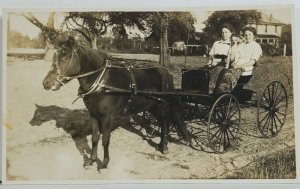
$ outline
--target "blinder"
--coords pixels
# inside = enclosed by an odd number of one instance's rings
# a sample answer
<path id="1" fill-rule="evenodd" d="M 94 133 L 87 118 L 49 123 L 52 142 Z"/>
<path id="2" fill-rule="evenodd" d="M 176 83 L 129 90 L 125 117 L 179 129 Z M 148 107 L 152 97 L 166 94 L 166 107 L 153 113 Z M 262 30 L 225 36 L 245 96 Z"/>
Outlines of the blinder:
<path id="1" fill-rule="evenodd" d="M 63 46 L 63 47 L 60 48 L 54 51 L 54 57 L 53 59 L 55 68 L 58 74 L 56 80 L 63 85 L 65 85 L 64 81 L 70 81 L 72 78 L 65 75 L 68 71 L 71 66 L 73 61 L 74 55 L 76 55 L 78 59 L 78 57 L 77 50 L 75 48 L 71 49 Z M 61 70 L 59 67 L 59 52 L 63 50 L 65 49 L 69 49 L 73 51 L 72 52 L 66 55 L 61 58 L 61 61 L 66 62 L 68 61 L 66 59 L 71 56 L 71 58 L 68 65 L 67 69 L 66 69 L 63 74 Z"/>

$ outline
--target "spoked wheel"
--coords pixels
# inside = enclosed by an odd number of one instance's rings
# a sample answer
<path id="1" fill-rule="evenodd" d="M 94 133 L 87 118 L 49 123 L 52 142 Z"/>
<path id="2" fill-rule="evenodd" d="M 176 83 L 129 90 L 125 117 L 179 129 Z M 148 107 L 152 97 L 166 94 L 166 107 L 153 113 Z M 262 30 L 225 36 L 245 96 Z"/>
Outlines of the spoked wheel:
<path id="1" fill-rule="evenodd" d="M 240 106 L 237 100 L 233 95 L 229 94 L 225 94 L 218 98 L 211 109 L 209 114 L 208 125 L 208 139 L 209 145 L 213 151 L 219 153 L 223 153 L 229 150 L 233 143 L 233 142 L 237 137 L 239 131 L 240 125 L 241 116 L 240 111 Z"/>
<path id="2" fill-rule="evenodd" d="M 144 121 L 146 133 L 149 138 L 153 138 L 159 136 L 160 130 L 160 129 L 157 119 L 150 113 L 146 111 L 144 112 L 143 113 Z"/>
<path id="3" fill-rule="evenodd" d="M 286 90 L 282 83 L 278 81 L 271 81 L 265 88 L 262 94 L 261 95 L 257 105 L 257 125 L 260 132 L 263 137 L 270 138 L 275 136 L 279 133 L 283 126 L 285 122 L 287 113 L 288 103 L 288 99 Z"/>

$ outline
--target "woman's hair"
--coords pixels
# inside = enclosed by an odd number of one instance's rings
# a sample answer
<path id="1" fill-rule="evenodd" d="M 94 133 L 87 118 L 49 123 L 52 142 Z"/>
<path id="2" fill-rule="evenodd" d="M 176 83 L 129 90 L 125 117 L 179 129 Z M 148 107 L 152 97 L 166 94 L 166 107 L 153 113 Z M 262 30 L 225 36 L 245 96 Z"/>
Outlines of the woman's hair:
<path id="1" fill-rule="evenodd" d="M 234 28 L 231 24 L 225 23 L 222 25 L 222 30 L 224 28 L 228 29 L 231 33 L 235 33 L 235 29 Z"/>
<path id="2" fill-rule="evenodd" d="M 243 29 L 243 33 L 244 35 L 245 31 L 249 31 L 253 33 L 254 36 L 256 36 L 257 32 L 256 34 L 256 29 L 252 27 L 246 27 L 244 28 Z"/>

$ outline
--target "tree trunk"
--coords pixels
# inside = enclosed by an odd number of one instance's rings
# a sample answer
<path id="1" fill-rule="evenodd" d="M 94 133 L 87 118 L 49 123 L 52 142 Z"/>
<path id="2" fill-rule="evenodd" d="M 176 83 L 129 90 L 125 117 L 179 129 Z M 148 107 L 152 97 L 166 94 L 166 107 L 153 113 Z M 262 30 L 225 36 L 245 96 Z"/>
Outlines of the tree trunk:
<path id="1" fill-rule="evenodd" d="M 54 24 L 55 20 L 55 17 L 56 13 L 55 12 L 51 12 L 49 15 L 47 23 L 47 28 L 49 28 L 55 30 Z"/>
<path id="2" fill-rule="evenodd" d="M 42 33 L 45 38 L 46 41 L 45 54 L 44 60 L 52 62 L 53 61 L 54 49 L 53 44 L 52 46 L 51 38 L 56 31 L 54 27 L 55 19 L 55 12 L 51 12 L 49 15 L 47 22 L 47 24 L 45 25 L 36 18 L 32 13 L 28 12 L 29 13 L 24 13 L 23 16 L 30 22 L 34 25 L 41 29 Z"/>
<path id="3" fill-rule="evenodd" d="M 97 36 L 93 36 L 91 40 L 91 45 L 92 49 L 96 49 L 97 51 Z"/>
<path id="4" fill-rule="evenodd" d="M 168 44 L 168 21 L 166 16 L 164 14 L 161 18 L 161 29 L 160 46 L 160 64 L 164 66 L 168 66 L 170 65 L 169 61 Z"/>

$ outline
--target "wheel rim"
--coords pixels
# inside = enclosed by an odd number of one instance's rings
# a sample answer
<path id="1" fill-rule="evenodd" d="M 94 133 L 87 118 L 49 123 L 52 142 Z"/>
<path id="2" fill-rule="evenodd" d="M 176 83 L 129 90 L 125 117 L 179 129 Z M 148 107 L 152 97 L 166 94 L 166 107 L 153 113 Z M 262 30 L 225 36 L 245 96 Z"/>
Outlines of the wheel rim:
<path id="1" fill-rule="evenodd" d="M 228 151 L 232 146 L 233 142 L 238 136 L 240 125 L 241 114 L 240 113 L 240 106 L 237 100 L 234 96 L 229 94 L 226 94 L 218 98 L 218 99 L 214 104 L 209 114 L 208 125 L 208 137 L 209 145 L 214 152 L 221 153 Z"/>
<path id="2" fill-rule="evenodd" d="M 258 102 L 257 109 L 257 125 L 260 132 L 263 137 L 270 138 L 276 136 L 281 130 L 282 129 L 285 122 L 287 113 L 288 103 L 287 93 L 285 88 L 281 82 L 277 81 L 271 81 L 266 87 L 261 95 L 261 96 Z"/>

